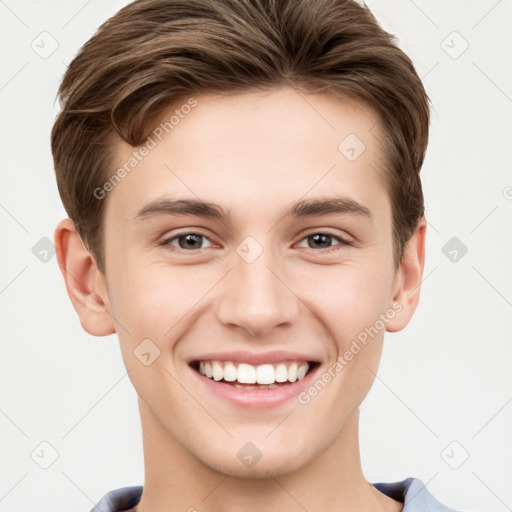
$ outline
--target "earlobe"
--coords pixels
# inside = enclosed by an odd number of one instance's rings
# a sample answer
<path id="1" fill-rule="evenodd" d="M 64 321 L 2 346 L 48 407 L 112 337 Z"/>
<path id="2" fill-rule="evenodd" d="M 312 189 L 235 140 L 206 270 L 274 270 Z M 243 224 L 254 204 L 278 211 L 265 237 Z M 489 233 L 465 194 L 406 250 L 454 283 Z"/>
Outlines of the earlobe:
<path id="1" fill-rule="evenodd" d="M 407 243 L 400 265 L 397 276 L 398 283 L 399 287 L 393 298 L 395 304 L 400 304 L 399 308 L 394 306 L 394 309 L 399 311 L 393 319 L 386 325 L 386 330 L 390 332 L 396 332 L 402 330 L 410 321 L 415 311 L 418 304 L 424 267 L 425 251 L 426 223 L 424 217 L 419 222 L 415 232 Z"/>
<path id="2" fill-rule="evenodd" d="M 109 309 L 108 297 L 106 291 L 106 286 L 99 286 L 99 283 L 104 282 L 104 277 L 99 272 L 95 260 L 84 246 L 71 219 L 63 219 L 56 228 L 54 237 L 59 267 L 63 275 L 68 294 L 79 316 L 81 324 L 85 331 L 94 336 L 105 336 L 115 332 L 115 327 Z"/>

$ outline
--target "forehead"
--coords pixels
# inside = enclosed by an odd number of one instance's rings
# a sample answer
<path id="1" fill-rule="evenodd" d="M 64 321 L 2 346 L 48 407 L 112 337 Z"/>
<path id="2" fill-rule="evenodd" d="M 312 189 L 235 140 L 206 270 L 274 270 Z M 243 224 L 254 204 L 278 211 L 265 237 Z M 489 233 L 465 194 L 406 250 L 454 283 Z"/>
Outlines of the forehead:
<path id="1" fill-rule="evenodd" d="M 141 148 L 150 147 L 143 157 L 133 158 L 134 148 L 119 140 L 114 146 L 116 170 L 131 159 L 135 165 L 109 195 L 108 203 L 122 203 L 133 213 L 149 201 L 165 196 L 184 195 L 247 209 L 262 207 L 283 206 L 279 201 L 292 202 L 309 195 L 347 194 L 362 203 L 375 200 L 375 193 L 386 196 L 382 179 L 384 155 L 380 143 L 380 126 L 377 114 L 363 103 L 317 94 L 306 94 L 288 87 L 278 89 L 231 95 L 205 94 L 182 98 L 164 111 Z"/>

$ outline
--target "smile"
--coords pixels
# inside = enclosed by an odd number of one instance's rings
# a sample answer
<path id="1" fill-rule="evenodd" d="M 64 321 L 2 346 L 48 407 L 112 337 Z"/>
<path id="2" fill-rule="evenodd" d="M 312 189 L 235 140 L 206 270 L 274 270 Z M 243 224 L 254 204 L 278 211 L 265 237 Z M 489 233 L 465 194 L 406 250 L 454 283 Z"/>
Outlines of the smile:
<path id="1" fill-rule="evenodd" d="M 279 363 L 255 365 L 244 363 L 238 363 L 230 361 L 222 361 L 214 360 L 212 361 L 199 361 L 196 367 L 201 375 L 218 382 L 221 381 L 232 383 L 236 387 L 244 388 L 261 389 L 268 388 L 272 385 L 291 383 L 302 380 L 306 375 L 310 367 L 309 363 L 305 361 L 284 361 Z"/>
<path id="2" fill-rule="evenodd" d="M 307 388 L 318 371 L 320 366 L 320 362 L 311 360 L 304 355 L 282 352 L 276 352 L 264 354 L 250 354 L 245 352 L 213 354 L 189 361 L 189 366 L 198 379 L 198 383 L 208 395 L 229 403 L 237 407 L 262 409 L 276 407 L 290 400 L 296 399 L 297 395 Z"/>

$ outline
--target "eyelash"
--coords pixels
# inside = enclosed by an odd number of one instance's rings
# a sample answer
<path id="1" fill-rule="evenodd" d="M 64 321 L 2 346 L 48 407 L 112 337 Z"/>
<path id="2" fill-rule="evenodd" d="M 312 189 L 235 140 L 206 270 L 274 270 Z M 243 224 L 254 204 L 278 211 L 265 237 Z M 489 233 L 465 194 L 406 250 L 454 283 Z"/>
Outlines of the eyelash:
<path id="1" fill-rule="evenodd" d="M 299 243 L 315 235 L 326 235 L 334 240 L 338 240 L 339 244 L 321 249 L 305 248 L 316 253 L 331 253 L 338 250 L 344 246 L 349 246 L 353 245 L 353 242 L 343 237 L 324 231 L 314 231 L 303 236 L 298 243 Z M 172 246 L 171 242 L 180 238 L 185 237 L 188 235 L 196 235 L 208 240 L 213 244 L 208 236 L 198 231 L 190 231 L 177 234 L 170 238 L 168 238 L 161 243 L 162 246 Z M 202 248 L 196 250 L 192 249 L 189 250 L 176 247 L 173 246 L 172 250 L 176 250 L 177 252 L 190 253 L 201 251 Z"/>

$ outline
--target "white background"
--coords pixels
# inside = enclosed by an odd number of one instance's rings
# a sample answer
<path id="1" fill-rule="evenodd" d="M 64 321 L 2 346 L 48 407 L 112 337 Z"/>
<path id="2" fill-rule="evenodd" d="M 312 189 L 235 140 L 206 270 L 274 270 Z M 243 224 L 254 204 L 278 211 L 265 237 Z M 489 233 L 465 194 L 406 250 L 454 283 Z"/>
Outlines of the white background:
<path id="1" fill-rule="evenodd" d="M 361 450 L 365 476 L 371 481 L 395 481 L 411 476 L 419 477 L 439 500 L 459 510 L 498 512 L 511 511 L 512 451 L 511 321 L 512 317 L 511 225 L 512 201 L 512 59 L 512 1 L 370 0 L 368 4 L 385 29 L 397 35 L 401 48 L 412 58 L 434 105 L 430 144 L 422 173 L 429 226 L 426 268 L 420 305 L 410 326 L 399 334 L 388 334 L 378 378 L 362 406 Z M 43 264 L 31 250 L 44 236 L 52 240 L 55 226 L 65 214 L 58 197 L 48 138 L 58 108 L 55 99 L 58 83 L 72 57 L 102 22 L 127 2 L 1 0 L 0 4 L 0 37 L 1 171 L 0 226 L 2 238 L 0 257 L 1 356 L 0 361 L 0 512 L 89 510 L 108 490 L 143 483 L 143 454 L 136 395 L 125 372 L 116 337 L 96 338 L 84 333 L 68 297 L 54 256 Z M 49 469 L 42 469 L 30 455 L 46 440 L 59 455 Z M 44 30 L 59 43 L 57 50 L 45 60 L 30 47 Z M 468 248 L 468 253 L 453 263 L 441 250 L 455 236 Z M 41 446 L 48 461 L 52 450 L 45 445 Z"/>

